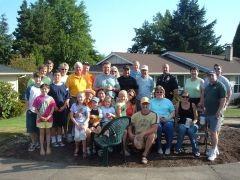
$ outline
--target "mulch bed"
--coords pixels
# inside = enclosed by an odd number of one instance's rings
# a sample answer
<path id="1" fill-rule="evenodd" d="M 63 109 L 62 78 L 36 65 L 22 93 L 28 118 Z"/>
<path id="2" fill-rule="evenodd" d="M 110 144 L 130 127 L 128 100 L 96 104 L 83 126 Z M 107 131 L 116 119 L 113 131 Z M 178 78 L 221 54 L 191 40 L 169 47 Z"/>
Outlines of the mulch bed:
<path id="1" fill-rule="evenodd" d="M 214 164 L 219 164 L 235 162 L 240 162 L 240 127 L 223 126 L 221 131 L 220 136 L 219 146 L 220 154 L 217 159 L 213 162 L 208 162 L 204 153 L 205 148 L 203 144 L 199 146 L 201 155 L 199 158 L 195 158 L 192 154 L 190 145 L 188 141 L 185 141 L 184 148 L 186 152 L 180 155 L 175 155 L 172 150 L 171 155 L 166 156 L 166 155 L 161 156 L 156 153 L 156 149 L 154 146 L 149 157 L 149 161 L 148 165 L 143 165 L 140 161 L 141 157 L 141 153 L 133 150 L 131 152 L 131 156 L 127 158 L 127 162 L 125 165 L 123 162 L 123 158 L 118 151 L 109 154 L 109 166 L 142 167 L 171 167 L 188 166 L 192 166 Z M 38 149 L 34 152 L 29 152 L 27 151 L 29 140 L 28 136 L 22 135 L 16 135 L 0 143 L 0 157 L 10 157 L 29 160 L 38 161 L 45 161 L 58 163 L 62 163 L 68 165 L 100 166 L 101 164 L 100 158 L 96 154 L 86 159 L 81 158 L 81 154 L 77 157 L 73 156 L 74 147 L 74 143 L 66 144 L 65 147 L 52 148 L 52 154 L 48 156 L 40 156 Z"/>

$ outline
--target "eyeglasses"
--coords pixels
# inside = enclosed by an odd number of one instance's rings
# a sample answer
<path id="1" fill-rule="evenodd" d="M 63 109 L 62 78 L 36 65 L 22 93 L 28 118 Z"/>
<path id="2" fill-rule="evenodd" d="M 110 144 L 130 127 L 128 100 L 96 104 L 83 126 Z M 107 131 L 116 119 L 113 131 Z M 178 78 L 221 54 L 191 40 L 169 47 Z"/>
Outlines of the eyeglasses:
<path id="1" fill-rule="evenodd" d="M 63 70 L 67 71 L 69 69 L 60 69 Z"/>
<path id="2" fill-rule="evenodd" d="M 112 71 L 110 72 L 115 72 L 116 73 L 118 71 Z"/>
<path id="3" fill-rule="evenodd" d="M 189 96 L 182 96 L 182 98 L 189 98 Z"/>
<path id="4" fill-rule="evenodd" d="M 161 94 L 164 92 L 162 91 L 157 91 L 154 93 Z"/>

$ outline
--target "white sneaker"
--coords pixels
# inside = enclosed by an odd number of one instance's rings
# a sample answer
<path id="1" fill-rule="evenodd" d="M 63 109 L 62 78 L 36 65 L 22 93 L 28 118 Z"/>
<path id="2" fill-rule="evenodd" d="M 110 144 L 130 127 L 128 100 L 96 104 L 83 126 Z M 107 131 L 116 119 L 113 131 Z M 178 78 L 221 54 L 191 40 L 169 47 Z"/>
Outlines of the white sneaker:
<path id="1" fill-rule="evenodd" d="M 220 153 L 218 147 L 217 147 L 215 152 L 216 152 L 217 155 L 221 154 Z"/>
<path id="2" fill-rule="evenodd" d="M 208 160 L 213 161 L 215 160 L 217 156 L 216 154 L 217 153 L 213 151 L 208 158 Z"/>
<path id="3" fill-rule="evenodd" d="M 167 148 L 165 152 L 166 155 L 169 155 L 170 153 L 170 148 Z"/>
<path id="4" fill-rule="evenodd" d="M 206 154 L 208 157 L 212 154 L 213 150 L 214 149 L 207 149 Z M 215 151 L 216 155 L 219 155 L 220 153 L 218 148 L 216 148 Z"/>
<path id="5" fill-rule="evenodd" d="M 163 152 L 162 148 L 159 148 L 158 153 L 159 154 L 163 154 Z"/>

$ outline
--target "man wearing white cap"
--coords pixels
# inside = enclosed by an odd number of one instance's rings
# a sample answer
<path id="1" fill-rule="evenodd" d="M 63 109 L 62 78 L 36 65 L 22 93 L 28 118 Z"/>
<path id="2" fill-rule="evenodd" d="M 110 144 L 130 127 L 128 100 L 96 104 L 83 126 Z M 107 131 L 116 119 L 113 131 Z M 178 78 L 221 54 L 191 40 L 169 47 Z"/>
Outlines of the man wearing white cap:
<path id="1" fill-rule="evenodd" d="M 147 97 L 142 97 L 141 100 L 141 111 L 138 112 L 133 115 L 131 119 L 131 124 L 128 129 L 128 133 L 130 141 L 132 141 L 136 149 L 144 149 L 144 151 L 142 155 L 142 160 L 141 160 L 143 164 L 147 164 L 148 160 L 147 161 L 147 156 L 150 150 L 150 149 L 156 138 L 157 126 L 157 114 L 149 110 L 149 98 Z"/>
<path id="2" fill-rule="evenodd" d="M 140 101 L 142 97 L 146 97 L 151 98 L 152 93 L 154 85 L 154 81 L 153 81 L 152 77 L 149 76 L 148 71 L 148 66 L 146 65 L 142 65 L 141 68 L 141 78 L 140 76 L 137 80 L 137 83 L 139 88 L 138 89 L 138 93 L 136 98 L 137 100 L 137 110 L 139 111 L 141 107 L 140 106 Z"/>

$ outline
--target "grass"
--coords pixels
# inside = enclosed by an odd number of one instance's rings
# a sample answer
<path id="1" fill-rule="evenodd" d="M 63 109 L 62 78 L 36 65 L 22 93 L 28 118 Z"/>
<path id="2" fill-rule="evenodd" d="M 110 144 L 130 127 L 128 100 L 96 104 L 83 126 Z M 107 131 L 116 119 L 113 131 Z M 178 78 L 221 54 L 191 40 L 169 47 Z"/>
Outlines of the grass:
<path id="1" fill-rule="evenodd" d="M 4 132 L 17 133 L 24 133 L 25 131 L 26 126 L 25 121 L 26 123 L 25 116 L 26 115 L 21 115 L 21 116 L 13 118 L 7 119 L 1 119 L 0 122 L 0 132 Z"/>
<path id="2" fill-rule="evenodd" d="M 239 117 L 240 119 L 240 108 L 238 107 L 231 107 L 227 108 L 227 109 L 224 114 L 224 117 Z"/>
<path id="3" fill-rule="evenodd" d="M 6 140 L 7 139 L 21 135 L 25 133 L 26 131 L 26 125 L 25 115 L 21 115 L 21 116 L 13 118 L 7 119 L 1 119 L 0 122 L 0 143 Z"/>

